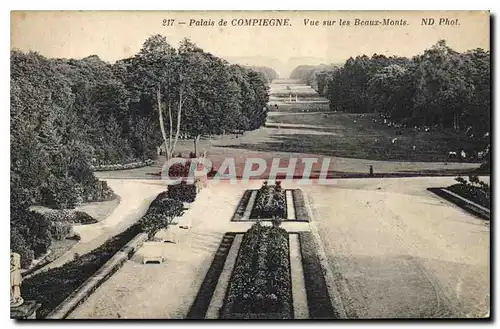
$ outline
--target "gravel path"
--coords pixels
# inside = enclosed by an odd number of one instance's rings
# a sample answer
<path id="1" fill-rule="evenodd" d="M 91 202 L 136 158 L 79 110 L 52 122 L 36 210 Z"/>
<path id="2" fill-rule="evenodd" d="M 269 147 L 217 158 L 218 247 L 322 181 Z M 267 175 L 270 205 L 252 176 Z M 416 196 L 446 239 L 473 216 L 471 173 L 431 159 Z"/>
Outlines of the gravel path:
<path id="1" fill-rule="evenodd" d="M 349 289 L 342 296 L 344 306 L 361 318 L 426 317 L 482 317 L 489 313 L 490 280 L 489 275 L 490 239 L 489 223 L 474 217 L 457 207 L 427 191 L 427 187 L 447 186 L 453 183 L 453 178 L 412 178 L 408 179 L 361 180 L 338 180 L 335 186 L 304 187 L 314 204 L 314 210 L 325 251 L 338 285 Z"/>

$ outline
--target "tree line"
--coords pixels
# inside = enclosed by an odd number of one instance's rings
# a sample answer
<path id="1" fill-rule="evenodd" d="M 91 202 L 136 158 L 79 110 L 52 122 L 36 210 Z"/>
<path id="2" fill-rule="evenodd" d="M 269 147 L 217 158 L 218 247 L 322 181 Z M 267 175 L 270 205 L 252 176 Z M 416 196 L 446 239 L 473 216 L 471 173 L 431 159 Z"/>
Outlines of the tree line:
<path id="1" fill-rule="evenodd" d="M 490 85 L 490 52 L 482 49 L 476 49 L 460 53 L 450 48 L 442 39 L 424 52 L 411 58 L 393 56 L 389 57 L 375 54 L 371 57 L 364 55 L 349 59 L 340 67 L 315 66 L 295 68 L 291 78 L 299 79 L 315 87 L 319 94 L 328 98 L 331 110 L 360 113 L 377 113 L 398 123 L 410 126 L 437 126 L 443 129 L 452 129 L 457 132 L 467 133 L 468 137 L 489 135 L 491 102 Z"/>
<path id="2" fill-rule="evenodd" d="M 112 192 L 93 175 L 92 165 L 128 162 L 155 157 L 159 145 L 169 143 L 170 157 L 181 133 L 198 139 L 200 135 L 241 132 L 260 128 L 266 121 L 269 88 L 267 83 L 274 75 L 267 69 L 254 69 L 232 64 L 205 51 L 186 38 L 175 49 L 164 36 L 156 35 L 147 39 L 137 54 L 112 64 L 103 61 L 95 55 L 80 59 L 54 59 L 46 58 L 35 52 L 24 53 L 16 50 L 11 51 L 11 222 L 13 228 L 19 227 L 20 236 L 27 239 L 31 229 L 24 229 L 30 221 L 28 207 L 37 203 L 57 208 L 71 208 L 80 202 L 106 200 Z"/>

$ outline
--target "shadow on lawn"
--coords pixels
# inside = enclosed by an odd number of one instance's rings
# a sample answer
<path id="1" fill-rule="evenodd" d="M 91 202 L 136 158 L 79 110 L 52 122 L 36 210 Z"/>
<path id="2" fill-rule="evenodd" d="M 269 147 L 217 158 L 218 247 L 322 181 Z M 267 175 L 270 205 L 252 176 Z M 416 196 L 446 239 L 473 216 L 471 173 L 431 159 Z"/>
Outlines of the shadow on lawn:
<path id="1" fill-rule="evenodd" d="M 383 161 L 407 161 L 430 162 L 460 162 L 456 159 L 448 159 L 446 150 L 450 150 L 444 144 L 436 142 L 435 145 L 421 146 L 423 143 L 428 144 L 427 141 L 417 141 L 418 145 L 415 151 L 413 151 L 408 140 L 404 140 L 398 144 L 392 144 L 390 139 L 381 139 L 377 141 L 373 138 L 368 138 L 362 135 L 358 136 L 346 136 L 302 134 L 295 135 L 283 134 L 269 135 L 270 141 L 258 143 L 242 143 L 235 145 L 222 145 L 217 147 L 244 149 L 252 151 L 269 152 L 283 152 L 304 153 L 347 158 L 352 158 Z"/>

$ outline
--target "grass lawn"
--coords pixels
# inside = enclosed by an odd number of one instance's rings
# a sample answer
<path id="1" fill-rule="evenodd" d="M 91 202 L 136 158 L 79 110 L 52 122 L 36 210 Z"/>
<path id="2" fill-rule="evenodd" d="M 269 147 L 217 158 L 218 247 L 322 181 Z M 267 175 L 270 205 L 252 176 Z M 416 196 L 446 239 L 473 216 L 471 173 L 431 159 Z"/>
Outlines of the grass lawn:
<path id="1" fill-rule="evenodd" d="M 374 115 L 367 115 L 340 113 L 329 113 L 331 114 L 285 115 L 269 116 L 268 123 L 294 124 L 294 128 L 281 128 L 281 132 L 274 135 L 274 141 L 257 145 L 247 145 L 254 150 L 273 151 L 304 152 L 342 157 L 378 160 L 411 161 L 431 161 L 440 162 L 457 160 L 448 158 L 448 152 L 462 149 L 480 149 L 484 147 L 483 143 L 462 138 L 458 140 L 455 134 L 451 133 L 434 131 L 426 132 L 417 132 L 410 128 L 402 129 L 402 135 L 397 136 L 395 128 L 371 121 Z M 294 129 L 294 134 L 287 133 L 287 129 Z M 392 144 L 392 138 L 397 138 L 396 142 Z M 311 126 L 316 127 L 311 132 Z M 305 125 L 302 129 L 300 125 Z"/>

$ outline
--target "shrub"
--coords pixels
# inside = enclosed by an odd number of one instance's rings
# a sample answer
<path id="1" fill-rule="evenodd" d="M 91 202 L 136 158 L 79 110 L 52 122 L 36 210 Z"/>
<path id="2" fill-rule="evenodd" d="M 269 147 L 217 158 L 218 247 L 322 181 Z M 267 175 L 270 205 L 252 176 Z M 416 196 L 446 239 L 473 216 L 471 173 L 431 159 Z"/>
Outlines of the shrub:
<path id="1" fill-rule="evenodd" d="M 34 257 L 37 258 L 47 252 L 47 251 L 51 244 L 51 231 L 50 233 L 51 222 L 43 215 L 38 212 L 20 209 L 14 209 L 11 213 L 11 232 L 14 228 L 21 235 L 27 247 L 34 252 Z"/>
<path id="2" fill-rule="evenodd" d="M 34 258 L 34 253 L 32 249 L 27 244 L 20 232 L 15 228 L 11 228 L 11 238 L 10 247 L 11 251 L 20 254 L 21 258 L 21 268 L 26 269 L 24 268 L 29 268 Z"/>
<path id="3" fill-rule="evenodd" d="M 73 233 L 73 234 L 67 237 L 66 239 L 71 240 L 80 241 L 81 239 L 81 237 L 79 233 Z"/>
<path id="4" fill-rule="evenodd" d="M 169 198 L 183 202 L 194 202 L 197 192 L 196 185 L 194 184 L 188 184 L 184 181 L 183 180 L 180 184 L 170 185 L 168 187 L 168 196 Z"/>
<path id="5" fill-rule="evenodd" d="M 147 233 L 150 239 L 161 229 L 166 229 L 170 225 L 174 218 L 183 215 L 183 205 L 180 201 L 172 199 L 166 197 L 166 193 L 162 191 L 152 203 L 146 213 L 140 221 L 141 228 Z"/>
<path id="6" fill-rule="evenodd" d="M 53 238 L 60 241 L 64 239 L 72 233 L 72 227 L 71 223 L 63 221 L 60 221 L 56 222 L 52 222 L 51 225 L 50 230 L 52 238 Z"/>
<path id="7" fill-rule="evenodd" d="M 83 199 L 81 194 L 82 192 L 73 178 L 69 176 L 57 177 L 52 175 L 48 178 L 46 186 L 42 190 L 43 200 L 43 204 L 49 207 L 57 209 L 72 209 L 82 201 Z"/>
<path id="8" fill-rule="evenodd" d="M 69 223 L 90 224 L 97 223 L 97 221 L 91 216 L 86 213 L 81 211 L 61 210 L 54 210 L 44 214 L 47 219 L 52 222 L 65 222 Z"/>
<path id="9" fill-rule="evenodd" d="M 98 222 L 97 220 L 88 214 L 84 212 L 80 211 L 74 211 L 71 218 L 73 223 L 88 224 L 93 224 Z"/>

